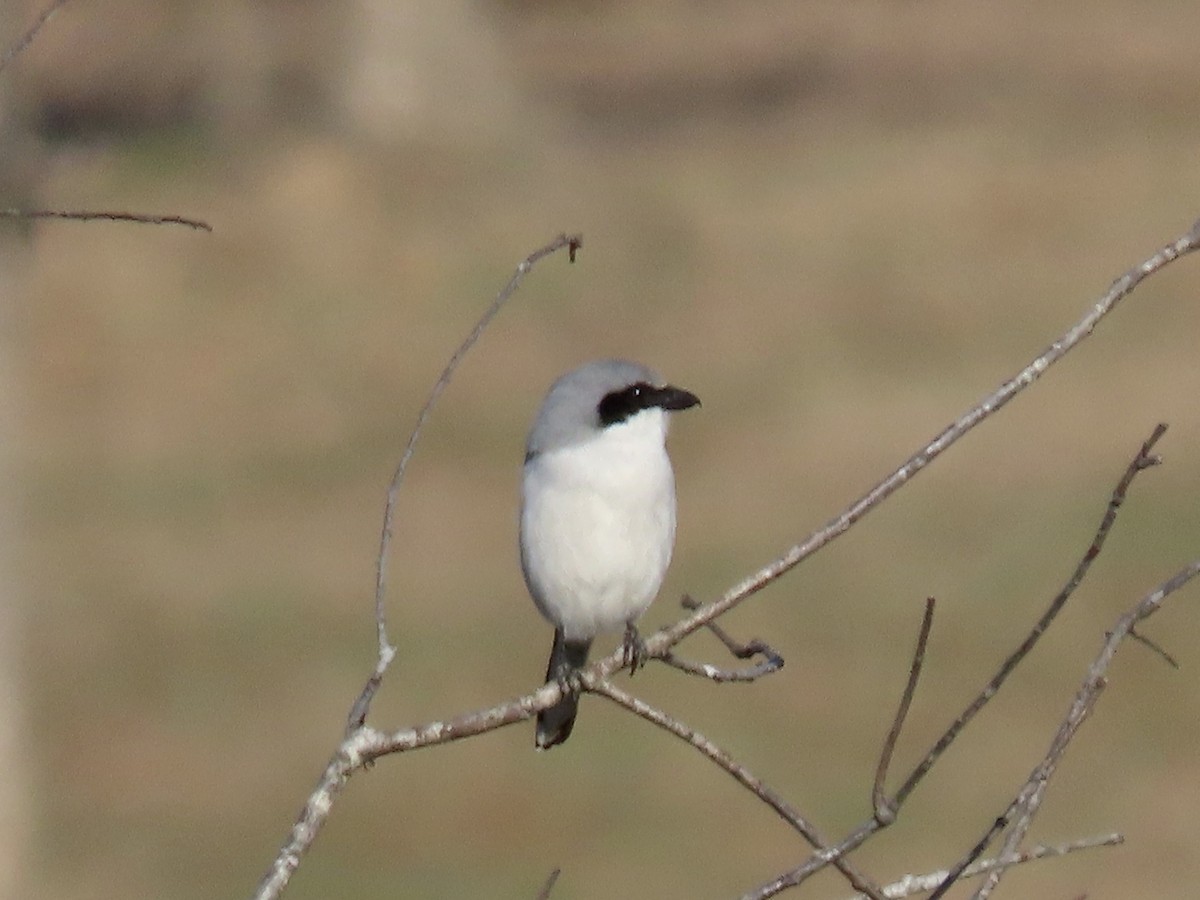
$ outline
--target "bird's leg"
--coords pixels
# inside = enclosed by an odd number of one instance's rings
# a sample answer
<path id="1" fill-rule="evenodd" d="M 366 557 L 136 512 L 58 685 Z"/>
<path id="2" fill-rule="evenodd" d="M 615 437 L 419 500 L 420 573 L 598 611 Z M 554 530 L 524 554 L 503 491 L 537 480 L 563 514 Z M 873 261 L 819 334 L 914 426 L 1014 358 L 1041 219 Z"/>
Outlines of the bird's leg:
<path id="1" fill-rule="evenodd" d="M 560 673 L 555 680 L 559 688 L 563 693 L 564 697 L 578 698 L 583 692 L 584 687 L 581 675 L 581 670 L 576 668 L 571 668 Z"/>
<path id="2" fill-rule="evenodd" d="M 634 622 L 630 620 L 626 624 L 623 641 L 624 660 L 630 667 L 631 676 L 646 663 L 647 657 L 645 644 L 640 635 Z"/>
<path id="3" fill-rule="evenodd" d="M 546 676 L 546 682 L 554 681 L 566 697 L 577 698 L 584 691 L 580 671 L 587 663 L 591 640 L 567 640 L 560 630 L 556 628 L 554 644 Z"/>

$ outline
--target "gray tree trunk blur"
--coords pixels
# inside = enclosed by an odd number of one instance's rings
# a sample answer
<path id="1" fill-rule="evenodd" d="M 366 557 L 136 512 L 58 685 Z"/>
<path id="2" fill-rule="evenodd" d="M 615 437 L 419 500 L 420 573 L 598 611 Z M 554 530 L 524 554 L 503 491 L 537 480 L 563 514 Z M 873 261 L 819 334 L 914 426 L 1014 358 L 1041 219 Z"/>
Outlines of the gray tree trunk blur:
<path id="1" fill-rule="evenodd" d="M 341 129 L 378 143 L 431 140 L 478 144 L 502 132 L 511 104 L 503 57 L 485 5 L 459 0 L 427 5 L 385 0 L 313 0 L 300 16 L 294 4 L 253 0 L 213 5 L 136 0 L 114 0 L 102 6 L 72 4 L 59 11 L 0 77 L 0 207 L 35 208 L 47 164 L 41 139 L 50 136 L 59 148 L 111 132 L 123 133 L 186 121 L 201 122 L 226 135 L 250 139 L 264 123 L 290 121 Z M 26 599 L 16 578 L 15 555 L 21 536 L 17 471 L 20 459 L 21 336 L 31 223 L 0 219 L 0 773 L 0 900 L 21 897 L 23 868 L 30 846 L 34 778 L 27 749 L 22 660 Z M 13 43 L 47 5 L 33 0 L 0 7 L 0 51 Z"/>
<path id="2" fill-rule="evenodd" d="M 20 443 L 19 422 L 20 370 L 18 364 L 18 338 L 27 251 L 24 222 L 0 221 L 0 773 L 0 900 L 20 897 L 22 871 L 31 832 L 30 769 L 26 750 L 22 658 L 26 600 L 15 573 L 15 549 L 21 542 L 17 464 L 17 451 Z M 11 130 L 4 92 L 0 86 L 0 159 L 16 161 L 14 166 L 0 166 L 0 205 L 16 205 L 28 196 L 28 186 L 14 184 L 9 175 L 21 180 L 33 167 L 23 166 L 22 137 Z"/>

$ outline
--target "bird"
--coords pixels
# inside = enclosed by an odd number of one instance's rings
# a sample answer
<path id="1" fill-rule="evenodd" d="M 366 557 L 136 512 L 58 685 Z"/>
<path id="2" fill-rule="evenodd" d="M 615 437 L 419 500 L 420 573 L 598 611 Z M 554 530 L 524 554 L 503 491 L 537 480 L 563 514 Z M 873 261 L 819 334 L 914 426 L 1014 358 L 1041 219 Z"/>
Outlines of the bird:
<path id="1" fill-rule="evenodd" d="M 561 700 L 538 714 L 534 745 L 541 751 L 562 743 L 571 735 L 577 713 L 578 690 L 569 679 L 586 664 L 592 642 L 598 634 L 623 629 L 627 658 L 635 668 L 643 648 L 635 623 L 657 596 L 672 556 L 676 527 L 676 499 L 673 469 L 665 447 L 669 415 L 701 404 L 695 393 L 663 382 L 654 371 L 638 363 L 610 358 L 587 363 L 557 378 L 546 394 L 528 435 L 521 484 L 519 547 L 524 581 L 539 612 L 556 629 L 545 681 L 564 685 Z"/>

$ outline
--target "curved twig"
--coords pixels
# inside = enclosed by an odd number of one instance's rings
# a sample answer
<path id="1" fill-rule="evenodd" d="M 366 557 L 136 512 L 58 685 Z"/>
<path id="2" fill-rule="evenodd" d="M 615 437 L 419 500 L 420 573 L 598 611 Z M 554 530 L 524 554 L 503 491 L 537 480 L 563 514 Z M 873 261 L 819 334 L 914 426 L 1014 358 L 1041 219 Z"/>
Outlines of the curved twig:
<path id="1" fill-rule="evenodd" d="M 551 872 L 547 878 L 537 896 L 537 900 L 549 900 L 552 891 L 557 881 L 561 874 L 561 869 L 555 867 Z"/>
<path id="2" fill-rule="evenodd" d="M 70 0 L 53 0 L 39 15 L 25 33 L 6 50 L 0 58 L 0 73 L 19 55 L 29 46 L 43 27 L 55 13 L 65 5 Z"/>
<path id="3" fill-rule="evenodd" d="M 763 640 L 754 638 L 744 642 L 733 638 L 718 622 L 708 622 L 705 627 L 721 642 L 731 655 L 740 660 L 748 660 L 760 655 L 763 659 L 753 666 L 736 669 L 725 669 L 706 663 L 696 663 L 682 658 L 669 649 L 656 658 L 679 671 L 719 683 L 751 682 L 780 670 L 784 665 L 785 659 Z M 684 609 L 695 610 L 701 605 L 689 595 L 684 594 L 680 602 Z"/>
<path id="4" fill-rule="evenodd" d="M 106 220 L 158 225 L 175 224 L 212 233 L 213 229 L 211 225 L 203 220 L 176 215 L 145 214 L 114 211 L 23 210 L 9 208 L 0 210 L 0 218 L 31 219 L 52 218 L 79 221 Z"/>
<path id="5" fill-rule="evenodd" d="M 694 613 L 653 635 L 646 643 L 649 654 L 661 656 L 688 635 L 716 619 L 836 538 L 970 431 L 1021 392 L 1093 331 L 1097 324 L 1145 279 L 1181 256 L 1200 248 L 1199 223 L 1122 276 L 1074 326 L 998 389 L 962 415 L 878 485 L 799 544 Z M 527 719 L 561 699 L 562 687 L 554 681 L 527 695 L 472 713 L 386 734 L 361 724 L 350 731 L 326 768 L 280 854 L 255 895 L 261 900 L 278 896 L 329 813 L 332 802 L 352 771 L 383 755 L 456 740 Z M 415 431 L 389 488 L 377 575 L 376 608 L 381 660 L 352 711 L 351 724 L 365 722 L 366 711 L 392 650 L 387 638 L 383 613 L 383 592 L 395 497 L 416 437 Z M 843 858 L 883 825 L 873 817 L 832 848 L 811 831 L 820 850 L 800 866 L 745 896 L 760 898 L 771 897 L 829 864 L 849 867 Z M 580 671 L 582 687 L 614 698 L 623 694 L 605 680 L 627 663 L 620 649 Z M 577 249 L 579 239 L 562 237 L 525 260 L 480 323 L 484 325 L 538 259 L 564 247 Z M 449 365 L 418 419 L 418 431 L 453 369 Z M 804 820 L 779 797 L 771 806 L 794 823 Z M 451 361 L 453 365 L 478 337 L 474 331 Z M 641 702 L 624 694 L 634 706 Z"/>
<path id="6" fill-rule="evenodd" d="M 387 637 L 384 604 L 386 565 L 397 493 L 421 430 L 438 398 L 447 386 L 456 367 L 537 261 L 566 247 L 572 261 L 583 240 L 580 235 L 563 235 L 526 257 L 451 358 L 424 404 L 389 486 L 377 566 L 375 606 L 379 653 L 376 666 L 352 707 L 344 739 L 332 757 L 292 829 L 291 834 L 260 883 L 255 895 L 256 900 L 270 900 L 279 897 L 331 811 L 332 803 L 353 771 L 366 765 L 382 754 L 453 740 L 530 717 L 559 700 L 559 688 L 556 684 L 505 705 L 387 736 L 364 725 L 372 699 L 395 652 Z"/>
<path id="7" fill-rule="evenodd" d="M 1200 559 L 1189 564 L 1145 596 L 1128 612 L 1119 619 L 1090 668 L 1047 752 L 1005 814 L 1012 823 L 999 854 L 1002 860 L 1015 854 L 1042 802 L 1050 780 L 1067 747 L 1094 708 L 1107 684 L 1107 671 L 1121 644 L 1131 633 L 1136 626 L 1159 610 L 1166 598 L 1200 574 Z M 973 896 L 973 900 L 985 900 L 1000 881 L 1007 867 L 1003 863 L 991 872 Z"/>
<path id="8" fill-rule="evenodd" d="M 542 259 L 562 249 L 568 249 L 570 262 L 574 263 L 577 250 L 582 246 L 582 236 L 564 233 L 527 256 L 518 266 L 506 285 L 502 288 L 448 361 L 422 407 L 388 487 L 385 504 L 383 523 L 377 557 L 374 604 L 378 646 L 378 654 L 375 668 L 348 715 L 347 734 L 365 722 L 370 704 L 396 652 L 387 635 L 385 600 L 388 557 L 392 535 L 396 503 L 403 479 L 421 433 L 436 403 L 448 385 L 458 365 L 480 338 L 490 323 L 515 292 L 534 265 Z"/>
<path id="9" fill-rule="evenodd" d="M 778 671 L 784 666 L 784 659 L 767 645 L 759 643 L 759 651 L 764 657 L 759 663 L 748 667 L 729 669 L 723 668 L 707 663 L 697 663 L 682 658 L 673 651 L 669 650 L 658 658 L 668 665 L 684 673 L 709 680 L 715 683 L 743 683 L 752 682 Z"/>
<path id="10" fill-rule="evenodd" d="M 912 772 L 895 794 L 894 803 L 899 805 L 908 797 L 936 761 L 965 727 L 993 697 L 1022 660 L 1027 656 L 1045 633 L 1084 578 L 1103 547 L 1135 477 L 1145 469 L 1160 463 L 1161 459 L 1150 452 L 1166 431 L 1166 424 L 1158 424 L 1129 465 L 1114 490 L 1091 543 L 1079 561 L 1073 573 L 1022 642 L 1004 661 L 996 674 L 947 729 Z"/>
<path id="11" fill-rule="evenodd" d="M 828 846 L 814 825 L 810 822 L 775 790 L 753 774 L 727 752 L 694 729 L 617 687 L 607 680 L 597 679 L 588 688 L 625 709 L 661 728 L 690 745 L 723 770 L 772 809 L 794 829 L 822 856 L 830 853 Z M 875 900 L 883 900 L 882 890 L 843 856 L 839 855 L 828 859 L 847 879 L 856 890 Z"/>
<path id="12" fill-rule="evenodd" d="M 925 609 L 906 684 L 892 724 L 881 751 L 872 792 L 872 805 L 881 824 L 890 824 L 895 819 L 896 803 L 887 797 L 885 791 L 886 780 L 893 754 L 909 710 L 923 666 L 925 654 L 931 630 L 936 602 L 935 598 L 929 597 L 926 601 Z"/>
<path id="13" fill-rule="evenodd" d="M 706 604 L 690 616 L 658 632 L 646 641 L 647 654 L 656 655 L 738 605 L 838 537 L 921 471 L 965 435 L 1008 403 L 1093 332 L 1097 325 L 1144 280 L 1180 257 L 1200 248 L 1200 224 L 1199 220 L 1187 231 L 1126 272 L 1094 303 L 1084 316 L 1015 375 L 953 422 L 898 468 L 845 510 L 779 557 L 725 592 L 723 596 Z"/>
<path id="14" fill-rule="evenodd" d="M 876 832 L 894 823 L 897 812 L 911 793 L 967 725 L 997 692 L 1017 665 L 1030 652 L 1079 584 L 1102 549 L 1130 486 L 1138 473 L 1161 461 L 1150 452 L 1167 427 L 1159 424 L 1127 467 L 1111 495 L 1104 514 L 1091 542 L 1071 576 L 1021 644 L 1002 664 L 998 672 L 947 729 L 913 770 L 893 797 L 884 801 L 882 816 L 877 798 L 872 816 L 854 829 L 831 852 L 839 855 L 850 852 L 860 846 Z M 746 897 L 764 900 L 802 882 L 829 863 L 826 855 L 815 853 L 797 867 L 762 885 Z M 955 879 L 985 850 L 992 838 L 979 842 L 949 873 Z M 1004 828 L 1009 820 L 1007 813 L 998 820 Z M 1000 829 L 993 822 L 992 829 L 998 833 Z"/>

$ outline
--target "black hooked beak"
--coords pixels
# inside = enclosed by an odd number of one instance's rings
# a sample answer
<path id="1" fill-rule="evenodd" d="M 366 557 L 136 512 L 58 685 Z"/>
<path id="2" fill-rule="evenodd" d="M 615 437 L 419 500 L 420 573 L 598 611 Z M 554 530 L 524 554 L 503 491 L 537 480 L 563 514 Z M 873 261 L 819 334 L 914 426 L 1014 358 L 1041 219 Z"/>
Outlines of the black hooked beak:
<path id="1" fill-rule="evenodd" d="M 670 411 L 679 411 L 701 405 L 700 399 L 695 395 L 687 390 L 670 385 L 659 388 L 653 388 L 651 395 L 652 404 Z"/>

